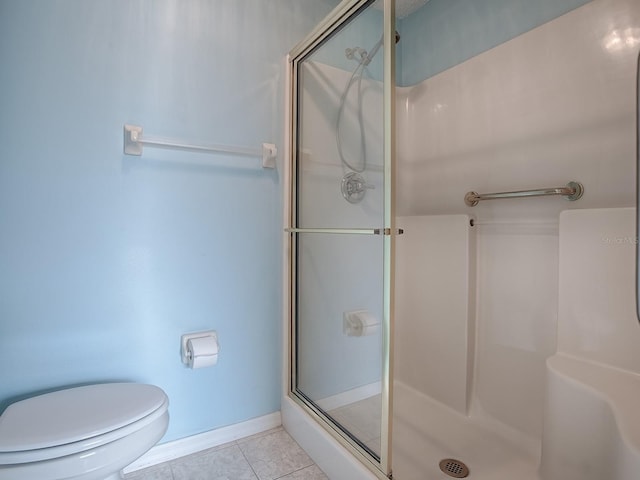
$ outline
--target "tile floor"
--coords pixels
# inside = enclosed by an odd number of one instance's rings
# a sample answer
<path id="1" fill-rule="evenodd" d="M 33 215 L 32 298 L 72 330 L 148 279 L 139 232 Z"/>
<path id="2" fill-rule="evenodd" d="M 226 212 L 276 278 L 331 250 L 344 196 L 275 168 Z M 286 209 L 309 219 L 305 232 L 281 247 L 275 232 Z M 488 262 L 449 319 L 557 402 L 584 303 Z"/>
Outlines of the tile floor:
<path id="1" fill-rule="evenodd" d="M 330 480 L 281 426 L 274 429 L 171 461 L 166 463 L 130 473 L 125 476 L 125 480 L 299 480 Z"/>
<path id="2" fill-rule="evenodd" d="M 352 433 L 374 452 L 380 455 L 381 449 L 381 422 L 382 402 L 381 395 L 378 394 L 350 404 L 345 405 L 329 411 L 330 416 Z"/>

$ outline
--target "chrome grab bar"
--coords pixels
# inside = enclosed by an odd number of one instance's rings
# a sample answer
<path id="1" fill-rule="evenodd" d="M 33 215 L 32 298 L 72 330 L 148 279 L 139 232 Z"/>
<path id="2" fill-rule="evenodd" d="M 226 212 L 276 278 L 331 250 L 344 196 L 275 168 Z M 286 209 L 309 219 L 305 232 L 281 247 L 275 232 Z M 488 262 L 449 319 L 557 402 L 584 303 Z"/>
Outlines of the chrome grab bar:
<path id="1" fill-rule="evenodd" d="M 567 200 L 574 201 L 582 197 L 584 192 L 584 188 L 582 184 L 578 182 L 571 181 L 564 187 L 555 187 L 542 189 L 505 192 L 482 194 L 472 191 L 466 193 L 464 200 L 466 205 L 472 207 L 477 205 L 480 201 L 485 200 L 513 198 L 555 195 L 562 195 L 567 197 Z"/>

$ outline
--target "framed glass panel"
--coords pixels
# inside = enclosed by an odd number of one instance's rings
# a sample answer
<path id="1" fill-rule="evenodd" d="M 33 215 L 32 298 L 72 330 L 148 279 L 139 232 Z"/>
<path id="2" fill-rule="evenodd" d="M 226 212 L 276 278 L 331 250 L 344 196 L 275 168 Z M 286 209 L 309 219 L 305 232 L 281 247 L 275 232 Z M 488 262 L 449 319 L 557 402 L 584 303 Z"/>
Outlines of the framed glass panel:
<path id="1" fill-rule="evenodd" d="M 395 81 L 394 74 L 395 37 L 393 0 L 383 2 L 363 1 L 344 1 L 310 36 L 291 52 L 292 110 L 291 208 L 288 231 L 291 236 L 291 374 L 290 395 L 340 441 L 349 448 L 382 478 L 390 474 L 391 349 L 392 271 L 394 232 L 392 167 Z"/>

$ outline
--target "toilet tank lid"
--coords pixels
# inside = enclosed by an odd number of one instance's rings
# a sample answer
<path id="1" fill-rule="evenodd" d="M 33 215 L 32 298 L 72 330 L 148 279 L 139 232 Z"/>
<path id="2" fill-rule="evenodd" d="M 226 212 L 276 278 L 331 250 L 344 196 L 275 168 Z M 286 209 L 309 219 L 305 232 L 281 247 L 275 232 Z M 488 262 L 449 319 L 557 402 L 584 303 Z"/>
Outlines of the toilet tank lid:
<path id="1" fill-rule="evenodd" d="M 109 383 L 77 387 L 48 393 L 13 403 L 0 415 L 0 452 L 16 452 L 51 447 L 83 440 L 107 433 L 135 422 L 168 405 L 168 398 L 162 389 L 152 385 L 129 383 Z"/>

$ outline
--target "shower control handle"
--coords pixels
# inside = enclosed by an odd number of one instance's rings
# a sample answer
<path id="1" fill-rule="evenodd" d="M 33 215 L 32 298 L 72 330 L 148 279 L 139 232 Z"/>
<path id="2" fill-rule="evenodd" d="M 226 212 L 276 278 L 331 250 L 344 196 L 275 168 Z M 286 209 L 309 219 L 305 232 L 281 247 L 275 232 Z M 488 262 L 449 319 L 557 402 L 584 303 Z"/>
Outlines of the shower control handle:
<path id="1" fill-rule="evenodd" d="M 364 197 L 367 189 L 375 189 L 374 185 L 367 183 L 363 176 L 355 172 L 348 172 L 343 178 L 341 184 L 341 191 L 344 198 L 350 203 L 355 204 L 360 202 Z"/>
<path id="2" fill-rule="evenodd" d="M 375 189 L 375 185 L 366 183 L 367 182 L 361 182 L 357 181 L 350 183 L 350 185 L 356 193 L 357 192 L 363 191 L 365 189 Z"/>

